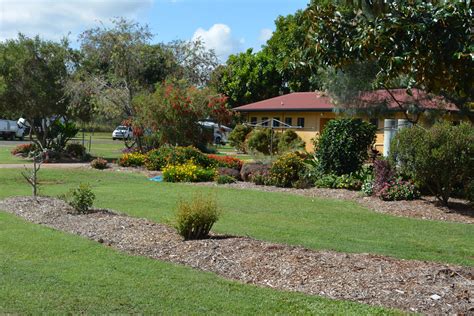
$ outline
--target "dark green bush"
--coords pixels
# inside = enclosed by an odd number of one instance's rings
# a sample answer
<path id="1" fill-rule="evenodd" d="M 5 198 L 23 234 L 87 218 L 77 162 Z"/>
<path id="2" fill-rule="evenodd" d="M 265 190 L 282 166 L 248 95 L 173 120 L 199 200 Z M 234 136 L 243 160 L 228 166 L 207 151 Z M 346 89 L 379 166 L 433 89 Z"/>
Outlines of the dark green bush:
<path id="1" fill-rule="evenodd" d="M 248 135 L 252 130 L 252 128 L 248 126 L 242 125 L 237 125 L 230 133 L 228 137 L 229 144 L 233 147 L 237 149 L 237 150 L 245 153 L 246 152 L 245 141 Z"/>
<path id="2" fill-rule="evenodd" d="M 375 140 L 376 127 L 370 123 L 355 119 L 340 119 L 329 121 L 319 138 L 315 140 L 315 155 L 318 160 L 322 172 L 326 174 L 334 174 L 339 175 L 348 174 L 358 171 L 362 166 L 364 162 L 368 157 L 368 150 Z"/>
<path id="3" fill-rule="evenodd" d="M 301 151 L 305 149 L 305 142 L 298 135 L 295 131 L 288 129 L 286 130 L 280 135 L 278 145 L 278 151 L 279 153 L 283 153 L 291 151 Z"/>
<path id="4" fill-rule="evenodd" d="M 237 181 L 236 178 L 228 175 L 218 175 L 216 178 L 216 182 L 219 184 L 228 184 L 235 183 Z"/>
<path id="5" fill-rule="evenodd" d="M 260 153 L 266 155 L 270 155 L 270 153 L 276 154 L 278 151 L 278 146 L 280 134 L 270 129 L 254 129 L 249 135 L 246 142 L 247 148 L 249 152 L 256 153 Z"/>
<path id="6" fill-rule="evenodd" d="M 68 154 L 72 157 L 76 158 L 80 158 L 84 157 L 86 152 L 86 148 L 81 144 L 77 143 L 68 143 L 65 149 L 67 154 Z"/>
<path id="7" fill-rule="evenodd" d="M 294 183 L 300 179 L 300 175 L 305 171 L 306 166 L 303 159 L 296 153 L 286 153 L 279 157 L 272 165 L 270 169 L 270 174 L 271 182 L 275 185 L 281 187 L 292 187 Z"/>
<path id="8" fill-rule="evenodd" d="M 404 129 L 397 134 L 392 141 L 391 148 L 391 159 L 398 164 L 400 173 L 414 180 L 426 188 L 443 203 L 447 205 L 449 199 L 455 192 L 456 187 L 461 183 L 466 185 L 474 180 L 474 127 L 468 123 L 462 123 L 458 127 L 446 122 L 435 124 L 430 130 L 418 126 Z"/>
<path id="9" fill-rule="evenodd" d="M 176 217 L 176 228 L 179 234 L 187 240 L 194 239 L 199 239 L 207 237 L 214 223 L 218 220 L 220 213 L 216 200 L 202 195 L 195 195 L 191 200 L 185 201 L 181 201 L 178 205 Z"/>
<path id="10" fill-rule="evenodd" d="M 82 213 L 88 213 L 93 205 L 95 199 L 95 195 L 92 191 L 90 185 L 86 184 L 80 184 L 77 188 L 69 191 L 68 197 L 69 203 L 77 212 Z"/>

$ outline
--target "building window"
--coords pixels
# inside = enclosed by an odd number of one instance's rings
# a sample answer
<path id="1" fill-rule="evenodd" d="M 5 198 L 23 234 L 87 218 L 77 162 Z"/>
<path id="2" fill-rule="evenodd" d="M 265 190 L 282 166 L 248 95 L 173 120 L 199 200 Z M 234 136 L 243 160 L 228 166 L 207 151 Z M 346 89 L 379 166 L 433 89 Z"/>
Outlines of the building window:
<path id="1" fill-rule="evenodd" d="M 303 128 L 304 128 L 305 124 L 305 119 L 303 118 L 297 118 L 297 125 Z"/>
<path id="2" fill-rule="evenodd" d="M 280 117 L 273 117 L 273 127 L 278 127 L 280 126 L 280 122 L 278 121 L 280 121 Z"/>
<path id="3" fill-rule="evenodd" d="M 378 128 L 378 119 L 374 118 L 375 119 L 370 119 L 370 123 L 376 127 Z"/>
<path id="4" fill-rule="evenodd" d="M 268 118 L 269 117 L 262 117 L 262 126 L 268 126 L 268 120 L 267 122 Z"/>
<path id="5" fill-rule="evenodd" d="M 285 120 L 285 124 L 290 125 L 288 126 L 292 126 L 292 118 L 290 117 L 286 117 Z"/>
<path id="6" fill-rule="evenodd" d="M 250 123 L 254 125 L 257 124 L 257 117 L 251 117 L 250 119 Z"/>

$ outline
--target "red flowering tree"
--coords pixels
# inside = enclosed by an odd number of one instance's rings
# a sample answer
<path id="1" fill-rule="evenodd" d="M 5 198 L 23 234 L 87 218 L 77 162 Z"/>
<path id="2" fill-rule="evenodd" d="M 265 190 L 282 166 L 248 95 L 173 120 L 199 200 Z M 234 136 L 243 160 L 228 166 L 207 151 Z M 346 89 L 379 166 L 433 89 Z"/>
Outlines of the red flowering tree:
<path id="1" fill-rule="evenodd" d="M 233 113 L 227 106 L 227 98 L 214 92 L 207 88 L 202 88 L 190 87 L 181 82 L 166 82 L 157 86 L 155 92 L 151 94 L 145 94 L 135 98 L 134 104 L 136 116 L 135 120 L 139 125 L 151 130 L 158 138 L 160 144 L 167 144 L 185 146 L 192 145 L 200 147 L 212 140 L 213 132 L 207 132 L 197 123 L 202 119 L 214 119 L 217 123 L 226 124 L 231 121 Z"/>

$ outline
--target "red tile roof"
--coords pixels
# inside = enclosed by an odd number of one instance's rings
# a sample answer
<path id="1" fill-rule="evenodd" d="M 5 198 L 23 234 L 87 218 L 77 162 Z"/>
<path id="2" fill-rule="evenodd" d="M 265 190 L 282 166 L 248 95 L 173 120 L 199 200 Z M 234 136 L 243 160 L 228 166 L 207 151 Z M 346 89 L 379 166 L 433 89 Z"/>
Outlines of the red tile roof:
<path id="1" fill-rule="evenodd" d="M 331 111 L 335 108 L 330 97 L 320 92 L 296 92 L 237 107 L 233 109 L 240 112 L 269 111 Z M 356 108 L 362 108 L 374 103 L 385 103 L 389 110 L 401 110 L 390 94 L 394 96 L 396 100 L 406 107 L 408 104 L 416 102 L 426 109 L 441 109 L 451 111 L 458 111 L 458 108 L 453 104 L 446 101 L 441 97 L 433 97 L 421 90 L 416 89 L 412 89 L 413 96 L 408 95 L 405 89 L 391 89 L 390 93 L 384 90 L 379 90 L 361 93 L 360 98 L 350 105 Z"/>

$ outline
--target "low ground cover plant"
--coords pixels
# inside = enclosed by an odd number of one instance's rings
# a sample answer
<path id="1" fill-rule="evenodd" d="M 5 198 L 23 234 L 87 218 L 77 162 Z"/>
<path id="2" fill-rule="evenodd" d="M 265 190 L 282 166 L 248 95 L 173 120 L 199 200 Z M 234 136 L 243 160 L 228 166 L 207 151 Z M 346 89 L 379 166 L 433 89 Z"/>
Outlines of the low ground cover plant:
<path id="1" fill-rule="evenodd" d="M 416 199 L 420 197 L 420 193 L 417 189 L 415 185 L 410 181 L 406 181 L 401 179 L 396 179 L 385 183 L 381 189 L 378 193 L 379 197 L 383 200 L 389 201 L 408 200 L 412 200 Z"/>
<path id="2" fill-rule="evenodd" d="M 228 184 L 235 183 L 237 181 L 235 177 L 228 175 L 217 175 L 216 178 L 216 182 L 219 184 Z"/>
<path id="3" fill-rule="evenodd" d="M 204 182 L 213 181 L 216 175 L 216 170 L 212 168 L 208 169 L 203 168 L 199 166 L 192 161 L 189 161 L 183 164 L 173 165 L 166 166 L 163 170 L 163 180 L 169 182 Z"/>
<path id="4" fill-rule="evenodd" d="M 29 143 L 27 144 L 22 144 L 18 145 L 14 148 L 11 151 L 12 155 L 20 155 L 23 157 L 27 157 L 38 148 L 37 147 L 34 143 Z"/>
<path id="5" fill-rule="evenodd" d="M 178 232 L 185 240 L 200 239 L 208 237 L 210 231 L 215 222 L 218 220 L 221 212 L 218 207 L 216 199 L 200 194 L 196 194 L 189 200 L 183 200 L 179 202 L 176 214 L 176 224 L 175 226 Z"/>
<path id="6" fill-rule="evenodd" d="M 217 170 L 217 174 L 220 176 L 230 176 L 237 180 L 239 180 L 241 179 L 240 175 L 240 171 L 232 168 L 220 167 L 219 167 L 215 170 Z"/>
<path id="7" fill-rule="evenodd" d="M 268 173 L 270 166 L 269 164 L 262 163 L 256 162 L 258 163 L 245 163 L 242 167 L 240 174 L 241 177 L 243 181 L 250 181 L 253 175 L 259 173 Z"/>

